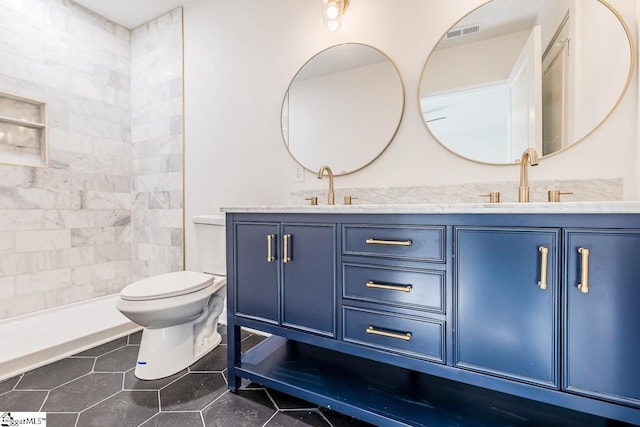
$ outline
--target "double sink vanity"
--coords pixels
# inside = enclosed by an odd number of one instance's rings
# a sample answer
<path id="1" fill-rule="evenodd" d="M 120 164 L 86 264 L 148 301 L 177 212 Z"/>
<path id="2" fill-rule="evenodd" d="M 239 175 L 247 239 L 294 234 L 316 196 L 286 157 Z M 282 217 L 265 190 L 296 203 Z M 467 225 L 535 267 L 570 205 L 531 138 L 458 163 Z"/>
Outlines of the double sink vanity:
<path id="1" fill-rule="evenodd" d="M 280 124 L 285 147 L 300 167 L 329 180 L 328 205 L 227 208 L 227 263 L 228 383 L 236 391 L 244 378 L 380 426 L 605 426 L 618 423 L 640 424 L 640 309 L 640 203 L 499 203 L 499 193 L 490 191 L 488 204 L 349 205 L 354 196 L 345 196 L 345 205 L 335 206 L 333 177 L 361 171 L 383 154 L 398 132 L 405 109 L 405 91 L 399 69 L 387 55 L 368 44 L 348 43 L 321 50 L 301 67 L 284 94 Z M 565 151 L 586 138 L 606 120 L 624 96 L 636 66 L 630 31 L 618 13 L 604 0 L 555 1 L 511 0 L 486 2 L 452 25 L 429 55 L 419 81 L 418 106 L 431 142 L 436 141 L 453 154 L 488 166 L 520 164 L 519 202 L 529 202 L 528 165 Z M 249 351 L 242 348 L 242 326 L 267 333 L 271 336 Z M 551 190 L 548 200 L 559 202 L 561 190 Z"/>
<path id="2" fill-rule="evenodd" d="M 640 371 L 636 362 L 640 351 L 640 261 L 640 203 L 610 202 L 582 203 L 462 204 L 227 208 L 227 236 L 229 388 L 237 390 L 243 377 L 377 425 L 392 426 L 439 425 L 465 426 L 516 425 L 530 420 L 547 425 L 589 425 L 607 418 L 640 425 Z M 252 328 L 273 335 L 252 350 L 242 353 L 240 327 Z"/>

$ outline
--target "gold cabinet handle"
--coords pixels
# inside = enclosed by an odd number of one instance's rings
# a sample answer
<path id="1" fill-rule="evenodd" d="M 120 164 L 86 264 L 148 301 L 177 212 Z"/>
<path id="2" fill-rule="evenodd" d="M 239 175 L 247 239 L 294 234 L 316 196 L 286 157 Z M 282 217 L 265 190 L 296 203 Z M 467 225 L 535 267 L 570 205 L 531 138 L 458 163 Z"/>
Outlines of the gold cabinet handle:
<path id="1" fill-rule="evenodd" d="M 287 263 L 291 261 L 291 258 L 289 254 L 289 242 L 291 238 L 291 234 L 285 234 L 283 237 L 283 263 Z"/>
<path id="2" fill-rule="evenodd" d="M 367 244 L 387 245 L 398 246 L 411 246 L 412 243 L 411 240 L 402 241 L 380 240 L 375 239 L 371 238 L 369 238 L 365 240 L 366 245 Z"/>
<path id="3" fill-rule="evenodd" d="M 549 248 L 542 246 L 538 248 L 541 255 L 540 281 L 538 282 L 538 286 L 543 290 L 547 290 L 547 276 L 548 256 Z"/>
<path id="4" fill-rule="evenodd" d="M 397 291 L 408 292 L 406 293 L 411 292 L 412 288 L 412 285 L 395 285 L 381 284 L 375 283 L 371 281 L 366 282 L 366 287 L 371 288 L 390 290 Z"/>
<path id="5" fill-rule="evenodd" d="M 578 289 L 583 293 L 589 293 L 589 260 L 590 250 L 585 248 L 579 248 L 578 251 L 581 255 L 581 281 L 578 285 Z"/>
<path id="6" fill-rule="evenodd" d="M 275 258 L 272 253 L 272 247 L 275 236 L 274 234 L 270 234 L 268 235 L 267 236 L 267 262 L 272 262 L 276 259 Z"/>
<path id="7" fill-rule="evenodd" d="M 391 338 L 400 339 L 406 341 L 410 341 L 412 336 L 411 332 L 407 332 L 403 334 L 399 333 L 394 333 L 375 329 L 373 326 L 369 326 L 366 330 L 367 333 Z"/>

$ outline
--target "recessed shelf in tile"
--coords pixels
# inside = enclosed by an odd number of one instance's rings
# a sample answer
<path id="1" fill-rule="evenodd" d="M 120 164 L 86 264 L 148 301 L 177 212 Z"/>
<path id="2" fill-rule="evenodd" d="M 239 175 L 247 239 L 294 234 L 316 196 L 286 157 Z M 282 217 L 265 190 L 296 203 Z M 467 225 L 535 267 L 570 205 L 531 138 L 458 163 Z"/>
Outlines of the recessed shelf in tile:
<path id="1" fill-rule="evenodd" d="M 0 92 L 0 163 L 16 165 L 39 167 L 46 167 L 48 162 L 48 148 L 46 127 L 47 117 L 47 107 L 46 103 L 12 94 Z"/>

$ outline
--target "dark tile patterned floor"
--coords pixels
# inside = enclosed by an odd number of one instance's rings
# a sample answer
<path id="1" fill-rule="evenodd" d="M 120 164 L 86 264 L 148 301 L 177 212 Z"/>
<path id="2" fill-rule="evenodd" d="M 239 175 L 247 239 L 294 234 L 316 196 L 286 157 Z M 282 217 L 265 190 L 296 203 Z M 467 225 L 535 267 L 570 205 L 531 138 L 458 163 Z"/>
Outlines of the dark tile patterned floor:
<path id="1" fill-rule="evenodd" d="M 246 382 L 236 394 L 228 392 L 226 378 L 226 330 L 221 326 L 222 344 L 192 366 L 170 377 L 152 381 L 140 381 L 133 375 L 140 339 L 140 332 L 110 342 L 12 378 L 0 382 L 0 410 L 36 412 L 47 412 L 47 427 L 285 427 L 364 427 L 368 424 L 256 384 Z M 259 343 L 264 337 L 243 331 L 243 351 Z"/>

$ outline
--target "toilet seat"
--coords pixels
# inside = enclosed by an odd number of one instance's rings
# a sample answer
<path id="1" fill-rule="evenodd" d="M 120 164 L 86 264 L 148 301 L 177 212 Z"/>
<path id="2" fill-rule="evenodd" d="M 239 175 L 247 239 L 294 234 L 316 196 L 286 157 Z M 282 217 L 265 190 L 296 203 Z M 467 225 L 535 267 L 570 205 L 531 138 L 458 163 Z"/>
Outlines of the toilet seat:
<path id="1" fill-rule="evenodd" d="M 190 271 L 179 271 L 164 274 L 140 280 L 133 283 L 121 290 L 120 296 L 123 300 L 134 301 L 144 301 L 168 298 L 189 294 L 202 290 L 211 285 L 214 281 L 214 276 L 210 274 Z"/>

